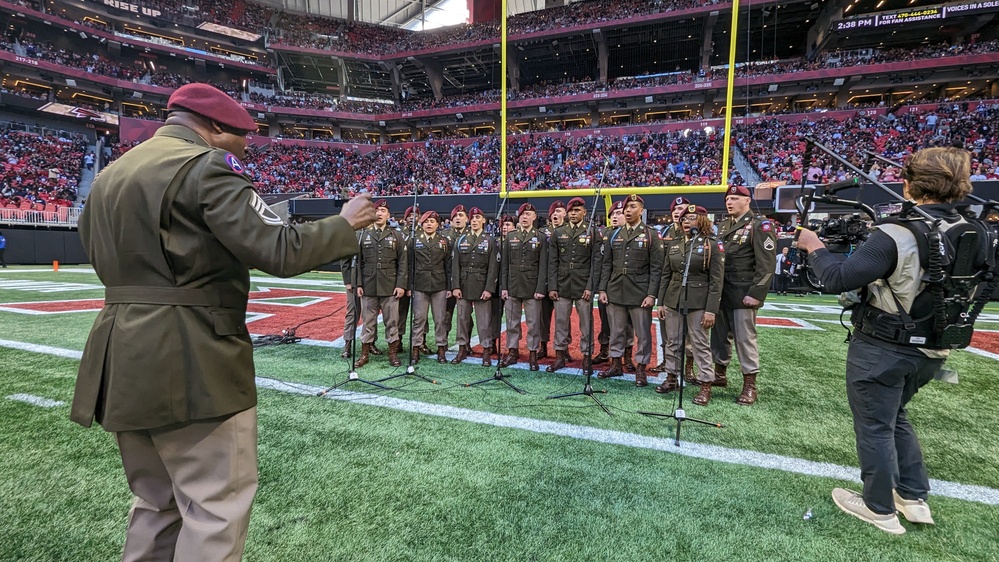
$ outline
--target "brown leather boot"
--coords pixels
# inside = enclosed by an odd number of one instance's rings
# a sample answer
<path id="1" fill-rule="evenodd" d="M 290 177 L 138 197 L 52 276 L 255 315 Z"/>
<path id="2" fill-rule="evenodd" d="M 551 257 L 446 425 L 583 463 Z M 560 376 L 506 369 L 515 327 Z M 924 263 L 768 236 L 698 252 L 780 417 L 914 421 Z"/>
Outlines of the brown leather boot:
<path id="1" fill-rule="evenodd" d="M 672 374 L 668 374 L 666 380 L 659 385 L 654 388 L 657 393 L 664 394 L 669 393 L 679 388 L 679 385 L 677 375 Z"/>
<path id="2" fill-rule="evenodd" d="M 727 373 L 727 365 L 714 364 L 715 378 L 711 386 L 718 387 L 727 387 L 728 385 L 726 373 Z"/>
<path id="3" fill-rule="evenodd" d="M 391 366 L 396 367 L 401 366 L 401 362 L 399 358 L 398 359 L 398 354 L 401 348 L 401 341 L 397 341 L 395 342 L 389 342 L 387 351 L 388 361 Z"/>
<path id="4" fill-rule="evenodd" d="M 539 371 L 538 358 L 538 351 L 529 351 L 529 371 Z"/>
<path id="5" fill-rule="evenodd" d="M 469 357 L 469 350 L 468 346 L 463 345 L 459 346 L 457 354 L 455 358 L 450 361 L 451 364 L 459 364 Z"/>
<path id="6" fill-rule="evenodd" d="M 636 371 L 636 366 L 633 360 L 633 348 L 629 346 L 625 348 L 623 358 L 623 368 L 625 372 L 631 373 Z"/>
<path id="7" fill-rule="evenodd" d="M 410 364 L 415 365 L 419 363 L 421 357 L 421 353 L 420 348 L 415 348 L 411 350 L 410 357 Z"/>
<path id="8" fill-rule="evenodd" d="M 442 346 L 438 346 L 437 351 L 437 362 L 440 364 L 447 364 L 446 353 L 446 347 Z"/>
<path id="9" fill-rule="evenodd" d="M 504 356 L 500 363 L 499 362 L 500 367 L 508 367 L 515 364 L 519 361 L 519 348 L 509 348 L 507 353 L 505 357 Z"/>
<path id="10" fill-rule="evenodd" d="M 547 358 L 548 356 L 548 346 L 547 342 L 542 342 L 540 345 L 540 350 L 538 353 L 538 357 L 541 358 Z"/>
<path id="11" fill-rule="evenodd" d="M 667 370 L 666 360 L 664 358 L 659 364 L 651 367 L 646 370 L 650 373 L 657 373 L 666 372 Z"/>
<path id="12" fill-rule="evenodd" d="M 369 355 L 371 348 L 371 344 L 362 343 L 361 353 L 358 359 L 355 364 L 356 367 L 362 367 L 368 363 L 370 359 Z"/>
<path id="13" fill-rule="evenodd" d="M 610 368 L 598 374 L 598 378 L 605 379 L 623 375 L 622 359 L 619 357 L 612 357 L 610 360 Z"/>
<path id="14" fill-rule="evenodd" d="M 373 355 L 380 356 L 384 354 L 383 351 L 376 346 L 376 342 L 372 342 L 370 345 L 370 354 Z"/>
<path id="15" fill-rule="evenodd" d="M 756 381 L 757 373 L 750 374 L 744 374 L 744 384 L 742 392 L 736 399 L 736 403 L 742 405 L 753 405 L 757 400 L 757 396 Z"/>
<path id="16" fill-rule="evenodd" d="M 712 385 L 708 382 L 700 382 L 700 389 L 698 393 L 692 401 L 694 404 L 703 406 L 708 404 L 710 400 L 711 396 L 711 391 Z"/>
<path id="17" fill-rule="evenodd" d="M 647 377 L 646 372 L 646 366 L 640 363 L 637 367 L 635 377 L 635 387 L 644 387 L 648 385 Z"/>
<path id="18" fill-rule="evenodd" d="M 349 359 L 350 357 L 351 351 L 351 347 L 349 342 L 348 342 L 343 352 L 341 353 L 340 358 L 343 359 Z"/>
<path id="19" fill-rule="evenodd" d="M 421 354 L 426 355 L 431 355 L 432 353 L 428 346 L 427 345 L 425 341 L 424 344 L 420 346 L 419 351 Z"/>
<path id="20" fill-rule="evenodd" d="M 569 359 L 567 351 L 559 350 L 555 350 L 555 359 L 553 363 L 546 368 L 546 372 L 552 373 L 560 369 L 564 368 Z"/>
<path id="21" fill-rule="evenodd" d="M 482 354 L 482 366 L 489 367 L 492 365 L 492 359 L 493 349 L 490 345 L 490 347 L 484 347 Z"/>
<path id="22" fill-rule="evenodd" d="M 605 345 L 601 345 L 599 353 L 593 357 L 593 364 L 596 365 L 601 364 L 606 362 L 610 360 L 609 353 L 609 346 Z"/>
<path id="23" fill-rule="evenodd" d="M 685 359 L 684 378 L 688 383 L 695 384 L 699 384 L 694 374 L 694 360 L 693 356 L 689 355 L 685 355 Z"/>

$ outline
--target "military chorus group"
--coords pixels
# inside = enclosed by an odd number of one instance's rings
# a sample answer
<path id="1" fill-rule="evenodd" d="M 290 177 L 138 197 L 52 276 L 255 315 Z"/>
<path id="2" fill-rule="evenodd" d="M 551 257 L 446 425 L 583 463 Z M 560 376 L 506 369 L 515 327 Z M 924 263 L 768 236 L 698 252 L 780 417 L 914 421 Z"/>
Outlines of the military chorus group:
<path id="1" fill-rule="evenodd" d="M 358 233 L 360 254 L 341 263 L 347 290 L 360 298 L 349 299 L 344 328 L 345 358 L 351 357 L 359 312 L 363 322 L 358 368 L 383 352 L 376 347 L 378 315 L 383 317 L 389 364 L 399 366 L 410 305 L 413 309 L 411 362 L 419 362 L 421 355 L 434 355 L 443 365 L 453 319 L 457 315 L 457 355 L 449 362 L 459 364 L 471 355 L 472 314 L 482 350 L 482 366 L 491 366 L 494 352 L 503 367 L 520 362 L 521 321 L 506 321 L 506 354 L 500 348 L 501 318 L 525 318 L 529 369 L 537 372 L 539 359 L 547 357 L 554 316 L 554 362 L 545 369 L 553 373 L 573 360 L 568 349 L 573 335 L 569 318 L 575 306 L 583 365 L 590 368 L 593 298 L 598 297 L 600 351 L 591 357 L 593 365 L 610 363 L 597 377 L 608 378 L 634 373 L 636 387 L 648 386 L 647 373 L 667 373 L 655 392 L 668 393 L 678 388 L 684 319 L 687 325 L 684 378 L 700 388 L 693 403 L 705 406 L 710 400 L 712 387 L 726 387 L 733 340 L 743 375 L 743 388 L 735 402 L 749 406 L 757 401 L 756 379 L 760 369 L 755 321 L 769 289 L 776 262 L 776 234 L 773 224 L 750 211 L 751 193 L 745 186 L 731 186 L 725 193 L 726 219 L 715 228 L 705 209 L 677 196 L 671 203 L 672 224 L 661 232 L 643 223 L 644 199 L 634 194 L 614 203 L 608 211 L 610 226 L 589 224 L 586 203 L 581 197 L 551 204 L 547 226 L 537 227 L 537 209 L 529 202 L 520 206 L 516 216 L 502 216 L 500 236 L 488 235 L 483 210 L 457 205 L 450 213 L 450 229 L 443 229 L 439 213 L 408 208 L 398 229 L 389 226 L 390 213 L 386 200 L 376 202 L 377 221 Z M 651 367 L 653 313 L 659 318 L 663 362 Z M 433 315 L 435 351 L 427 345 L 428 313 Z M 680 291 L 689 254 L 689 267 L 686 291 Z"/>

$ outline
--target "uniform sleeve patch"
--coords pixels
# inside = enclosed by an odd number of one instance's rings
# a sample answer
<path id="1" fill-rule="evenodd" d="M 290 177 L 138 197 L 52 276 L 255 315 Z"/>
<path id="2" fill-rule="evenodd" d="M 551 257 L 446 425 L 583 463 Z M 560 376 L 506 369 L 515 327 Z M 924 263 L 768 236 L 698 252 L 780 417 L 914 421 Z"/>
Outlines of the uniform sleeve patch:
<path id="1" fill-rule="evenodd" d="M 772 238 L 768 238 L 764 243 L 763 246 L 765 250 L 770 251 L 774 251 L 775 249 L 775 242 Z"/>
<path id="2" fill-rule="evenodd" d="M 232 153 L 226 153 L 225 160 L 232 170 L 241 175 L 245 170 L 245 168 L 241 161 Z"/>
<path id="3" fill-rule="evenodd" d="M 762 221 L 761 226 L 761 230 L 764 232 L 770 232 L 772 229 L 772 223 L 769 221 Z"/>
<path id="4" fill-rule="evenodd" d="M 722 241 L 718 241 L 717 244 L 717 245 L 719 252 L 724 253 L 725 249 L 724 247 L 724 243 Z"/>
<path id="5" fill-rule="evenodd" d="M 283 226 L 284 222 L 263 200 L 256 192 L 251 191 L 252 195 L 250 204 L 254 211 L 261 219 L 264 223 L 270 226 Z"/>

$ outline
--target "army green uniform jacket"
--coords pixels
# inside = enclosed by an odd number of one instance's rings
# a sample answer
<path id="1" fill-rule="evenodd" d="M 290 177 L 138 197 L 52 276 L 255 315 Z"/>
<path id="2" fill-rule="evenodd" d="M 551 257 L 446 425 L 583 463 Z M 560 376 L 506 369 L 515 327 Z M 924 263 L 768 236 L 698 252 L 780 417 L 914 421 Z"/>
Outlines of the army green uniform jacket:
<path id="1" fill-rule="evenodd" d="M 721 298 L 725 263 L 724 245 L 713 237 L 701 234 L 693 239 L 693 253 L 690 257 L 690 265 L 688 276 L 686 308 L 690 311 L 703 310 L 717 315 Z M 683 235 L 665 242 L 665 261 L 659 294 L 659 304 L 681 312 L 682 286 L 683 275 L 690 243 Z"/>
<path id="2" fill-rule="evenodd" d="M 415 237 L 413 249 L 413 254 L 415 263 L 414 276 L 414 290 L 429 293 L 434 293 L 450 289 L 450 281 L 452 254 L 452 244 L 447 238 L 439 233 L 430 236 L 420 231 Z"/>
<path id="3" fill-rule="evenodd" d="M 525 230 L 517 228 L 505 236 L 501 256 L 501 267 L 499 283 L 500 291 L 506 290 L 513 299 L 533 299 L 535 293 L 546 294 L 548 259 L 548 240 L 538 229 Z"/>
<path id="4" fill-rule="evenodd" d="M 483 231 L 478 236 L 470 231 L 457 238 L 453 251 L 452 264 L 451 289 L 461 289 L 463 300 L 479 300 L 484 291 L 495 292 L 498 282 L 499 273 L 498 250 L 496 240 Z"/>
<path id="5" fill-rule="evenodd" d="M 598 230 L 590 227 L 585 221 L 574 227 L 569 221 L 553 231 L 549 242 L 548 261 L 548 291 L 557 291 L 560 298 L 581 299 L 584 291 L 593 291 L 598 284 L 601 271 L 600 262 L 602 238 Z"/>
<path id="6" fill-rule="evenodd" d="M 748 308 L 742 302 L 744 297 L 748 295 L 762 302 L 766 297 L 776 265 L 776 235 L 771 221 L 754 216 L 750 211 L 741 217 L 723 221 L 719 226 L 718 239 L 725 244 L 726 263 L 721 307 L 728 309 Z"/>
<path id="7" fill-rule="evenodd" d="M 95 418 L 108 432 L 147 429 L 234 414 L 257 405 L 252 348 L 245 321 L 249 284 L 249 266 L 286 278 L 357 252 L 354 230 L 344 218 L 334 217 L 295 226 L 284 224 L 253 190 L 238 159 L 227 151 L 210 147 L 197 133 L 183 126 L 169 125 L 107 167 L 96 179 L 79 223 L 80 236 L 96 273 L 106 287 L 106 300 L 90 333 L 80 364 L 70 419 L 87 427 Z"/>
<path id="8" fill-rule="evenodd" d="M 657 298 L 663 265 L 663 250 L 657 232 L 643 223 L 639 223 L 633 230 L 625 226 L 610 230 L 604 242 L 601 279 L 599 290 L 606 292 L 610 303 L 622 306 L 638 307 L 647 296 Z"/>
<path id="9" fill-rule="evenodd" d="M 404 237 L 398 230 L 388 227 L 380 229 L 373 226 L 362 230 L 360 237 L 360 251 L 354 272 L 355 285 L 362 288 L 365 297 L 390 297 L 396 288 L 408 289 L 408 256 Z"/>

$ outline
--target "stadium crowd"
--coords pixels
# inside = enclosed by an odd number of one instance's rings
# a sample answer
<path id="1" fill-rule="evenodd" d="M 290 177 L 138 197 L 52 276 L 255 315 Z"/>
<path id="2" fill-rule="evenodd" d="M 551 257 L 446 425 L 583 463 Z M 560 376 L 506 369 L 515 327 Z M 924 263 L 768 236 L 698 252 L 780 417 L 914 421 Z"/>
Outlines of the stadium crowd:
<path id="1" fill-rule="evenodd" d="M 77 198 L 77 190 L 87 144 L 84 139 L 42 135 L 16 130 L 9 125 L 2 125 L 0 129 L 0 157 L 2 164 L 0 171 L 0 207 L 16 207 L 57 205 L 70 207 Z"/>

